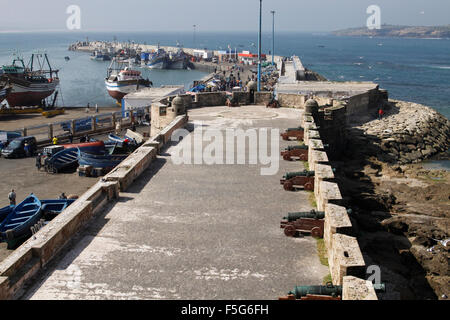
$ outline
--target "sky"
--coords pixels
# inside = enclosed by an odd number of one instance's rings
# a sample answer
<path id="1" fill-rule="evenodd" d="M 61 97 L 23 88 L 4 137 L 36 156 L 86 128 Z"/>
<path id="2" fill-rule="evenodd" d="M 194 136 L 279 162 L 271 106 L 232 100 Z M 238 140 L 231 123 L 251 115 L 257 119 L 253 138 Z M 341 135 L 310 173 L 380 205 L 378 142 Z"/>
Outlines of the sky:
<path id="1" fill-rule="evenodd" d="M 192 31 L 195 24 L 197 32 L 236 31 L 251 31 L 258 30 L 259 9 L 259 0 L 88 0 L 0 0 L 0 32 L 21 31 L 61 31 L 74 32 L 67 28 L 66 22 L 70 15 L 65 12 L 70 5 L 77 5 L 80 9 L 80 31 Z M 384 24 L 429 26 L 450 24 L 450 0 L 272 0 L 263 0 L 263 31 L 270 31 L 272 27 L 272 10 L 276 11 L 275 19 L 277 31 L 326 32 L 352 27 L 364 27 L 369 16 L 366 11 L 370 5 L 378 5 L 381 10 L 381 22 Z"/>

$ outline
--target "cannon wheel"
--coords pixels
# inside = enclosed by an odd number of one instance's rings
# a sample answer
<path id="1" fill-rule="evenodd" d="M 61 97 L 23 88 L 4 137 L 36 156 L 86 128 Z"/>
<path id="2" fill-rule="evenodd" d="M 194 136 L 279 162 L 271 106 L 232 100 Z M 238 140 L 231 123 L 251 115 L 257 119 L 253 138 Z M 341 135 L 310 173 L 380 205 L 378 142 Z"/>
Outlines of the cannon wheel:
<path id="1" fill-rule="evenodd" d="M 284 160 L 287 161 L 292 161 L 292 159 L 290 155 L 288 154 L 284 154 L 283 157 Z"/>
<path id="2" fill-rule="evenodd" d="M 321 229 L 318 227 L 314 227 L 311 231 L 311 236 L 315 238 L 321 238 L 323 237 L 323 233 Z"/>
<path id="3" fill-rule="evenodd" d="M 308 191 L 313 191 L 314 189 L 314 187 L 312 183 L 309 182 L 305 184 L 304 189 Z"/>
<path id="4" fill-rule="evenodd" d="M 289 136 L 288 138 L 287 134 L 281 134 L 282 139 L 286 141 L 289 141 Z"/>
<path id="5" fill-rule="evenodd" d="M 289 237 L 293 237 L 295 236 L 297 231 L 296 230 L 294 226 L 290 225 L 289 225 L 285 227 L 284 230 L 285 235 Z"/>
<path id="6" fill-rule="evenodd" d="M 306 154 L 301 154 L 299 157 L 301 161 L 308 161 L 308 155 Z"/>
<path id="7" fill-rule="evenodd" d="M 294 190 L 294 186 L 292 182 L 290 181 L 286 181 L 284 184 L 284 189 L 287 191 L 292 191 Z"/>

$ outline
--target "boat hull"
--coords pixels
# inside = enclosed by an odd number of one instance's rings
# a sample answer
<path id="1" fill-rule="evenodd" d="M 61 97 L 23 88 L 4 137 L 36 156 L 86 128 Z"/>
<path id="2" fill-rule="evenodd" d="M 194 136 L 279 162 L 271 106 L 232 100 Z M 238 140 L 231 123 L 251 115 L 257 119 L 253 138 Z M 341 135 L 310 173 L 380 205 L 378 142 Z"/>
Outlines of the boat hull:
<path id="1" fill-rule="evenodd" d="M 32 194 L 19 204 L 14 209 L 0 225 L 0 236 L 1 240 L 13 243 L 18 240 L 25 238 L 31 235 L 31 227 L 35 225 L 39 220 L 42 217 L 41 204 L 40 200 Z"/>
<path id="2" fill-rule="evenodd" d="M 12 90 L 6 98 L 10 107 L 25 106 L 33 106 L 40 105 L 43 100 L 53 94 L 56 89 L 57 85 L 59 84 L 59 80 L 56 79 L 51 82 L 41 83 L 34 83 L 26 81 L 19 80 L 15 80 L 12 78 L 11 80 Z"/>
<path id="3" fill-rule="evenodd" d="M 105 81 L 106 88 L 110 96 L 115 99 L 119 102 L 123 101 L 122 100 L 127 94 L 135 92 L 142 88 L 147 88 L 152 86 L 148 83 L 139 80 L 127 81 L 121 81 L 111 82 L 113 81 Z"/>
<path id="4" fill-rule="evenodd" d="M 78 149 L 78 162 L 80 166 L 92 166 L 93 168 L 112 169 L 118 165 L 128 157 L 127 155 L 95 155 L 83 152 Z"/>

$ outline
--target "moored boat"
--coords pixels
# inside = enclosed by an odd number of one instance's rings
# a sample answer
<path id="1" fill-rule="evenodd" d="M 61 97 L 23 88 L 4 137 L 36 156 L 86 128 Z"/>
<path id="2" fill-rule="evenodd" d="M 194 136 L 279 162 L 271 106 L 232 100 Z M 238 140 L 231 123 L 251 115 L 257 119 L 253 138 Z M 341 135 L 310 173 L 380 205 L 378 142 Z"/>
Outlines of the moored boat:
<path id="1" fill-rule="evenodd" d="M 14 210 L 15 206 L 16 205 L 11 205 L 0 209 L 0 224 L 4 221 L 9 214 Z"/>
<path id="2" fill-rule="evenodd" d="M 74 169 L 79 166 L 78 159 L 78 150 L 80 149 L 86 152 L 89 152 L 95 154 L 103 154 L 105 151 L 105 145 L 103 141 L 97 141 L 93 142 L 84 143 L 76 144 L 71 144 L 61 145 L 65 149 L 58 151 L 54 154 L 45 158 L 44 161 L 44 167 L 47 172 L 52 173 L 56 173 L 67 170 Z"/>
<path id="3" fill-rule="evenodd" d="M 54 70 L 50 65 L 47 54 L 32 54 L 28 67 L 26 67 L 22 58 L 15 58 L 11 65 L 1 67 L 6 77 L 7 76 L 12 87 L 11 91 L 6 98 L 10 107 L 13 108 L 19 106 L 34 106 L 41 105 L 43 100 L 53 94 L 59 84 L 58 71 L 60 70 Z M 48 66 L 48 70 L 43 69 L 46 63 Z M 35 64 L 39 66 L 35 70 Z"/>
<path id="4" fill-rule="evenodd" d="M 101 51 L 94 51 L 92 55 L 91 56 L 91 60 L 100 61 L 110 61 L 111 59 L 112 58 L 108 54 Z"/>
<path id="5" fill-rule="evenodd" d="M 128 62 L 121 61 L 115 58 L 114 58 L 111 64 L 108 69 L 107 76 L 105 80 L 106 88 L 110 96 L 120 102 L 124 96 L 130 93 L 137 91 L 141 88 L 147 88 L 152 86 L 152 82 L 148 79 L 143 79 L 141 72 L 131 68 L 131 64 Z"/>
<path id="6" fill-rule="evenodd" d="M 15 207 L 7 217 L 0 225 L 0 241 L 4 241 L 11 242 L 16 241 L 31 235 L 31 227 L 35 225 L 39 221 L 42 216 L 41 206 L 41 202 L 33 193 L 25 199 L 25 200 Z"/>
<path id="7" fill-rule="evenodd" d="M 42 205 L 41 209 L 44 215 L 56 215 L 61 213 L 76 200 L 70 199 L 59 199 L 57 200 L 41 200 Z"/>
<path id="8" fill-rule="evenodd" d="M 128 155 L 112 155 L 106 154 L 100 155 L 96 155 L 84 152 L 78 149 L 78 162 L 80 166 L 90 166 L 96 168 L 113 169 L 128 157 Z"/>

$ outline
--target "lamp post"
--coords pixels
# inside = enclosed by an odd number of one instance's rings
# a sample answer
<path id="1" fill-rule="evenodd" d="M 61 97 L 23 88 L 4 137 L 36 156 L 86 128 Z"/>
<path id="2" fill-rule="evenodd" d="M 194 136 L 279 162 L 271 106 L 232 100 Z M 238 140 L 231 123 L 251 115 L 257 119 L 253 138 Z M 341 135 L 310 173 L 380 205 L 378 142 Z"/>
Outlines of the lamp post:
<path id="1" fill-rule="evenodd" d="M 194 42 L 194 48 L 196 48 L 196 29 L 197 25 L 193 25 L 194 30 L 194 34 L 193 38 Z"/>
<path id="2" fill-rule="evenodd" d="M 261 90 L 261 54 L 262 30 L 262 0 L 259 0 L 260 4 L 259 21 L 259 28 L 258 47 L 258 76 L 257 91 L 260 92 Z"/>
<path id="3" fill-rule="evenodd" d="M 272 33 L 272 67 L 274 64 L 274 60 L 275 44 L 275 11 L 271 11 L 271 12 L 273 16 L 273 20 Z"/>

